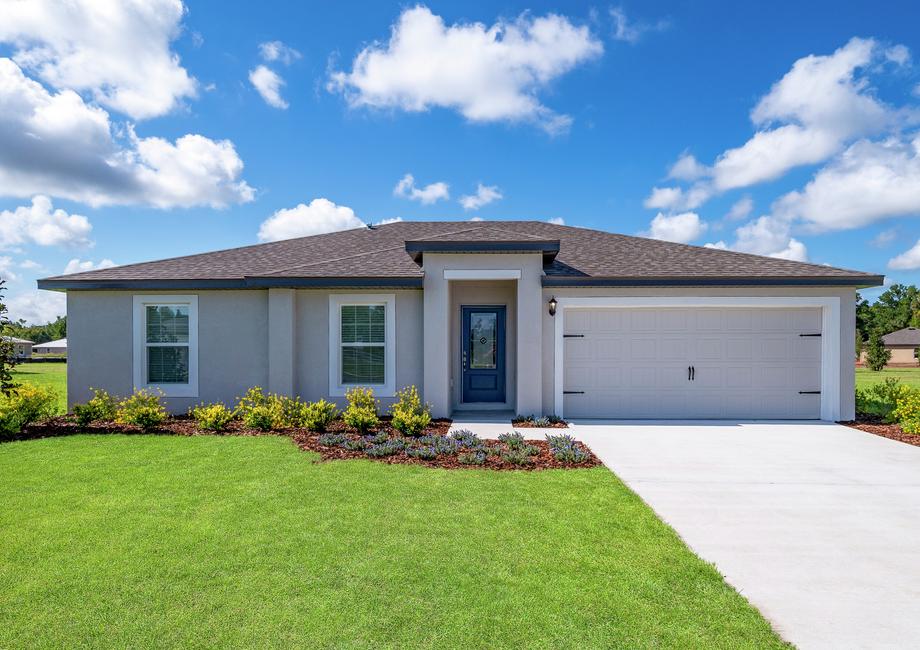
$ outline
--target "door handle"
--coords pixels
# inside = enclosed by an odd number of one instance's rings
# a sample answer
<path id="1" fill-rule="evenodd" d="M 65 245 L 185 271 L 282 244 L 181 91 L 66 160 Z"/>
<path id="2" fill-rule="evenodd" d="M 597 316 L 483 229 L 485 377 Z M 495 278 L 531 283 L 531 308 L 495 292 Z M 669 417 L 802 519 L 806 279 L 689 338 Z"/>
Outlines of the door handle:
<path id="1" fill-rule="evenodd" d="M 691 366 L 691 381 L 695 381 L 695 366 Z"/>
<path id="2" fill-rule="evenodd" d="M 692 377 L 692 367 L 690 366 L 688 366 L 688 381 L 691 381 Z"/>

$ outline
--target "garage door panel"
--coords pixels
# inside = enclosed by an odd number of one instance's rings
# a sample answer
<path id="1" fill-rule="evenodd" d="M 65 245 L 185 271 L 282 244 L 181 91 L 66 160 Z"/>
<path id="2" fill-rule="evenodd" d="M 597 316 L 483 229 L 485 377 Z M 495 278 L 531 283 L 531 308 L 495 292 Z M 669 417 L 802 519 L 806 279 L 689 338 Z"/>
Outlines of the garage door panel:
<path id="1" fill-rule="evenodd" d="M 799 391 L 820 391 L 821 371 L 821 338 L 798 335 L 821 333 L 821 309 L 734 309 L 728 308 L 666 309 L 627 309 L 567 309 L 565 314 L 566 334 L 583 334 L 583 338 L 565 338 L 564 389 L 584 394 L 564 394 L 565 414 L 571 418 L 698 418 L 803 419 L 820 417 L 820 395 L 799 395 Z M 687 368 L 695 367 L 695 379 L 689 382 Z"/>

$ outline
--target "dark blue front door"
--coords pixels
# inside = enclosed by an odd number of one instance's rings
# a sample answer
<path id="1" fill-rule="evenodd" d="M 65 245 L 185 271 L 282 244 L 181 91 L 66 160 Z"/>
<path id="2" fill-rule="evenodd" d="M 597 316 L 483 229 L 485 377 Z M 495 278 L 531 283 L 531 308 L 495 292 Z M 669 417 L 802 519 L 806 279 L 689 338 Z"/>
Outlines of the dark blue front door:
<path id="1" fill-rule="evenodd" d="M 462 399 L 463 403 L 480 402 L 505 402 L 505 306 L 463 306 L 462 311 Z"/>

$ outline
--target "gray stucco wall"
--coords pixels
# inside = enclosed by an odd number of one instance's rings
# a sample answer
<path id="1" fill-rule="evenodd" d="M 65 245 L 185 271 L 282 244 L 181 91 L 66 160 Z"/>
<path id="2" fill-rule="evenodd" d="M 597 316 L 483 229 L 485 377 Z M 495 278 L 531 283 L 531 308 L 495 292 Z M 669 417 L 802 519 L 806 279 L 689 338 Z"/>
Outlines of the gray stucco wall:
<path id="1" fill-rule="evenodd" d="M 195 398 L 169 398 L 165 401 L 172 412 L 184 412 L 191 406 L 201 402 L 223 401 L 231 403 L 251 386 L 258 385 L 266 386 L 268 378 L 268 292 L 263 290 L 246 291 L 220 291 L 176 292 L 182 295 L 197 295 L 199 303 L 199 396 Z M 133 296 L 137 294 L 163 294 L 163 292 L 91 291 L 69 291 L 67 298 L 68 324 L 68 405 L 86 400 L 91 394 L 90 388 L 101 388 L 118 395 L 128 395 L 133 389 Z"/>

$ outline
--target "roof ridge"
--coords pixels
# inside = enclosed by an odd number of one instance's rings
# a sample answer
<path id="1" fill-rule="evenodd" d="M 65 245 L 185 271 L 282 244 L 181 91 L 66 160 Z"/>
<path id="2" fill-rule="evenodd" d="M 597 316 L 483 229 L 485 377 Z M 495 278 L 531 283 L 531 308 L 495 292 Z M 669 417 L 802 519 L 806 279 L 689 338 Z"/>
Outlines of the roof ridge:
<path id="1" fill-rule="evenodd" d="M 246 277 L 264 277 L 288 271 L 305 267 L 331 263 L 371 255 L 378 254 L 386 251 L 404 248 L 404 245 L 396 245 L 357 253 L 336 258 L 318 260 L 310 262 L 272 270 L 257 274 L 250 274 Z"/>

